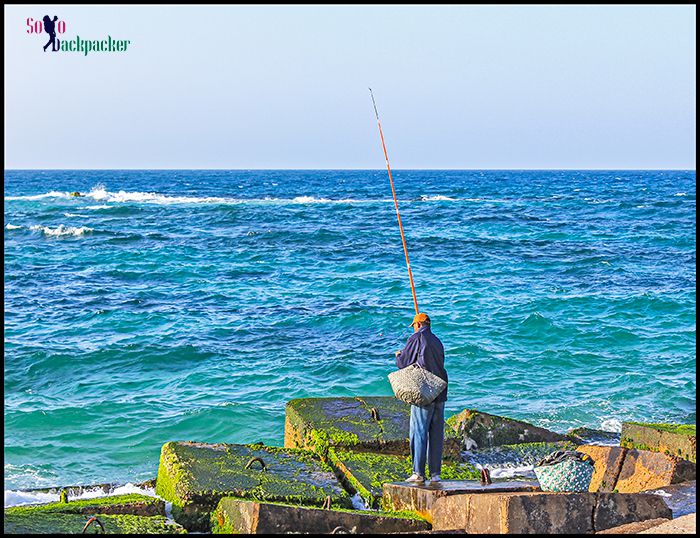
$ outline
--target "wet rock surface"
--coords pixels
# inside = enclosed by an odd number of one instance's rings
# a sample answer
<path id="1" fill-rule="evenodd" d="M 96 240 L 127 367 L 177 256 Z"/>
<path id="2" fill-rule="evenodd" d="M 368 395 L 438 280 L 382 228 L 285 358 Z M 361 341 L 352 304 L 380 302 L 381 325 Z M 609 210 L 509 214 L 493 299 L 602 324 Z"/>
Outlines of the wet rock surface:
<path id="1" fill-rule="evenodd" d="M 566 436 L 533 425 L 526 422 L 493 415 L 470 409 L 465 410 L 447 419 L 448 426 L 463 439 L 467 450 L 474 448 L 482 449 L 502 445 L 509 445 L 521 443 L 557 442 L 569 440 Z"/>
<path id="2" fill-rule="evenodd" d="M 224 497 L 219 503 L 212 517 L 212 528 L 214 533 L 272 534 L 291 533 L 309 533 L 313 534 L 344 533 L 362 534 L 387 533 L 398 533 L 430 530 L 430 525 L 425 521 L 409 514 L 393 514 L 344 510 L 327 510 L 287 505 L 276 503 L 263 503 Z"/>

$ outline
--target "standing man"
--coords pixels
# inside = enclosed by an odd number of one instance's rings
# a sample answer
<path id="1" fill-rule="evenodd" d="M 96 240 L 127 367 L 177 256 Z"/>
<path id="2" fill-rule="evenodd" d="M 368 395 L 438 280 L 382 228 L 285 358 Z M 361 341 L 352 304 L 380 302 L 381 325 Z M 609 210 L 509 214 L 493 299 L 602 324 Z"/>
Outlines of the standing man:
<path id="1" fill-rule="evenodd" d="M 427 407 L 412 405 L 410 420 L 410 447 L 413 465 L 413 475 L 406 481 L 421 484 L 425 482 L 426 457 L 432 483 L 440 483 L 440 477 L 444 436 L 444 406 L 447 399 L 447 388 Z M 403 350 L 395 352 L 397 368 L 402 369 L 415 363 L 447 382 L 448 378 L 444 365 L 444 349 L 442 343 L 430 330 L 431 320 L 427 314 L 419 313 L 414 317 L 411 325 L 414 329 L 414 334 L 410 336 Z"/>

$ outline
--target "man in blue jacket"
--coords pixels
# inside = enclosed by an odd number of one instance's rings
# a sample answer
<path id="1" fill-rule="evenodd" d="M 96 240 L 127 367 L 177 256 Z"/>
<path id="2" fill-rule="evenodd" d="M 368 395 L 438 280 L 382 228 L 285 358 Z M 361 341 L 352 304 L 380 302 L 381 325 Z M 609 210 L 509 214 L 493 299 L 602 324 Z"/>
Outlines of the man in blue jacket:
<path id="1" fill-rule="evenodd" d="M 406 481 L 416 483 L 425 483 L 425 476 L 426 457 L 432 483 L 439 483 L 440 477 L 444 436 L 444 408 L 447 397 L 447 388 L 429 405 L 424 407 L 412 405 L 410 420 L 410 447 L 413 465 L 413 475 Z M 440 340 L 430 330 L 431 321 L 427 314 L 419 313 L 414 317 L 411 325 L 414 329 L 414 334 L 410 336 L 403 350 L 396 352 L 396 363 L 399 370 L 415 363 L 436 375 L 447 382 L 448 378 L 444 365 L 444 349 Z"/>

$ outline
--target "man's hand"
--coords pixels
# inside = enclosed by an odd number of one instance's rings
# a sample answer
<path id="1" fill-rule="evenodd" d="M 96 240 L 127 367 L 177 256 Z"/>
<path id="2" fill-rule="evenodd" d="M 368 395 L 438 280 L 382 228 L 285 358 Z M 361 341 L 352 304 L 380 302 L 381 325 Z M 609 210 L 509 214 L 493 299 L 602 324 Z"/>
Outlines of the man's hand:
<path id="1" fill-rule="evenodd" d="M 398 357 L 401 353 L 401 350 L 399 350 L 395 352 L 395 357 L 398 358 Z"/>

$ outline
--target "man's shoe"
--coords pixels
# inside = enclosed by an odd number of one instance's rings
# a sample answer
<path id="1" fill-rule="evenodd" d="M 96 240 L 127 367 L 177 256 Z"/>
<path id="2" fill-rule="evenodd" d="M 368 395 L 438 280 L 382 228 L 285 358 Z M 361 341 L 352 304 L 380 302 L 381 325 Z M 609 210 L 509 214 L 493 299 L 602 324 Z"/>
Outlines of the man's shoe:
<path id="1" fill-rule="evenodd" d="M 431 483 L 437 483 L 441 482 L 441 480 L 440 475 L 434 475 L 436 476 L 432 476 L 430 480 Z"/>
<path id="2" fill-rule="evenodd" d="M 414 473 L 406 480 L 406 482 L 413 483 L 424 483 L 425 481 L 424 477 Z"/>

